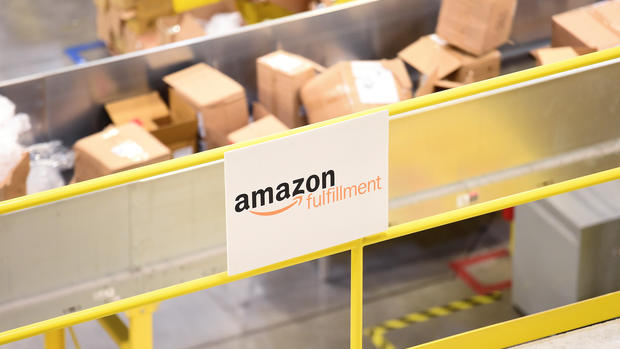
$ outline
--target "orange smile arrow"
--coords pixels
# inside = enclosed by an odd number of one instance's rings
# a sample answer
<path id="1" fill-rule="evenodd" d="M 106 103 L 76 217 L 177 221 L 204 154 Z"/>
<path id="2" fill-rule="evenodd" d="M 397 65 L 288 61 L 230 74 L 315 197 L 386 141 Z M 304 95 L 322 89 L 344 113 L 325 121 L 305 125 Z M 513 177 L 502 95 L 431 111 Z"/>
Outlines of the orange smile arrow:
<path id="1" fill-rule="evenodd" d="M 295 205 L 295 204 L 300 205 L 301 205 L 302 201 L 302 196 L 299 196 L 295 197 L 293 202 L 287 206 L 277 210 L 265 212 L 249 211 L 251 213 L 256 215 L 265 216 L 269 216 L 278 214 L 283 212 L 289 209 Z"/>

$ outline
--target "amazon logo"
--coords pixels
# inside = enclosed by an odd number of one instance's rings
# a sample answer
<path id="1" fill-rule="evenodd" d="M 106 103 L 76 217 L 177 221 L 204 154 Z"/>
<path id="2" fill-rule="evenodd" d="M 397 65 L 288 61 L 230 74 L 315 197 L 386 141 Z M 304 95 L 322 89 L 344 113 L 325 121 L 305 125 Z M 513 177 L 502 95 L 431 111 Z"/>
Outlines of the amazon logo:
<path id="1" fill-rule="evenodd" d="M 318 174 L 313 174 L 307 177 L 294 179 L 290 182 L 282 182 L 274 187 L 270 186 L 252 191 L 251 193 L 244 193 L 238 194 L 235 198 L 235 211 L 239 213 L 246 211 L 259 216 L 270 216 L 282 213 L 296 206 L 301 206 L 303 200 L 306 195 L 310 195 L 319 190 L 324 190 L 335 186 L 335 174 L 334 170 L 328 170 Z M 287 204 L 280 208 L 275 210 L 262 210 L 262 207 L 276 203 L 286 202 L 292 198 L 292 202 Z"/>

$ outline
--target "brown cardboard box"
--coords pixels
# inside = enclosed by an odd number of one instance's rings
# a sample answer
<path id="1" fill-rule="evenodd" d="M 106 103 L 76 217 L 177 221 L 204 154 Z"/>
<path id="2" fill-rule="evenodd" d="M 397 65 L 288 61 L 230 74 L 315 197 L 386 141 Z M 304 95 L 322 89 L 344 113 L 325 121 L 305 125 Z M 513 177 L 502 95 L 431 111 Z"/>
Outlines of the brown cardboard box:
<path id="1" fill-rule="evenodd" d="M 317 64 L 303 57 L 279 50 L 258 58 L 256 62 L 258 93 L 258 98 L 261 103 L 284 123 L 288 128 L 293 128 L 305 125 L 307 122 L 300 111 L 301 102 L 299 94 L 301 87 L 316 75 L 315 68 Z"/>
<path id="2" fill-rule="evenodd" d="M 535 58 L 538 65 L 543 65 L 552 63 L 575 57 L 579 55 L 572 47 L 557 47 L 555 48 L 543 48 L 531 51 L 531 53 Z"/>
<path id="3" fill-rule="evenodd" d="M 136 5 L 138 0 L 109 0 L 109 3 L 111 7 L 115 7 L 121 9 L 127 9 L 134 8 Z"/>
<path id="4" fill-rule="evenodd" d="M 175 143 L 168 145 L 168 147 L 171 151 L 173 158 L 178 158 L 183 156 L 190 155 L 196 152 L 196 139 L 192 140 L 188 140 Z"/>
<path id="5" fill-rule="evenodd" d="M 449 43 L 474 55 L 481 55 L 489 52 L 505 43 L 509 38 L 516 8 L 517 0 L 442 0 L 436 32 L 441 37 Z"/>
<path id="6" fill-rule="evenodd" d="M 440 91 L 441 91 L 457 87 L 464 85 L 463 83 L 450 80 L 443 79 L 435 82 L 435 92 Z"/>
<path id="7" fill-rule="evenodd" d="M 398 57 L 413 67 L 421 73 L 429 76 L 436 72 L 437 81 L 446 77 L 457 82 L 472 82 L 479 81 L 493 77 L 498 76 L 500 72 L 501 56 L 499 50 L 494 50 L 486 54 L 479 56 L 474 56 L 458 49 L 450 46 L 437 35 L 434 34 L 422 37 L 399 52 Z"/>
<path id="8" fill-rule="evenodd" d="M 11 171 L 4 179 L 0 180 L 0 201 L 14 198 L 26 195 L 27 191 L 27 187 L 26 183 L 30 168 L 30 158 L 28 152 L 24 152 L 19 161 Z"/>
<path id="9" fill-rule="evenodd" d="M 173 89 L 169 89 L 169 100 L 171 105 L 170 122 L 164 123 L 159 123 L 157 129 L 151 132 L 155 137 L 167 146 L 173 151 L 178 149 L 174 146 L 180 143 L 191 144 L 195 145 L 198 133 L 198 121 L 195 112 L 191 109 L 183 109 L 182 107 L 178 107 L 178 100 L 182 98 Z M 186 105 L 182 101 L 180 105 Z M 173 104 L 176 108 L 172 108 Z"/>
<path id="10" fill-rule="evenodd" d="M 457 51 L 461 63 L 461 67 L 456 72 L 449 76 L 449 79 L 457 82 L 468 83 L 479 81 L 494 77 L 499 76 L 501 65 L 501 53 L 497 50 L 493 50 L 493 51 L 478 57 L 473 56 L 461 51 Z"/>
<path id="11" fill-rule="evenodd" d="M 210 19 L 214 15 L 220 13 L 225 13 L 238 11 L 234 0 L 220 0 L 218 2 L 191 10 L 185 13 L 190 13 L 196 18 L 200 20 L 206 21 Z"/>
<path id="12" fill-rule="evenodd" d="M 168 0 L 137 0 L 135 5 L 136 13 L 136 18 L 146 25 L 150 24 L 158 17 L 170 15 L 175 14 L 172 5 L 172 1 Z"/>
<path id="13" fill-rule="evenodd" d="M 123 25 L 121 36 L 115 39 L 113 43 L 115 52 L 122 53 L 151 48 L 158 46 L 160 44 L 157 32 L 154 28 L 149 28 L 145 29 L 140 27 L 139 22 L 133 21 L 128 21 Z"/>
<path id="14" fill-rule="evenodd" d="M 294 13 L 302 12 L 308 10 L 310 6 L 311 0 L 270 0 L 270 2 L 284 9 Z"/>
<path id="15" fill-rule="evenodd" d="M 108 12 L 108 0 L 95 0 L 96 12 L 96 29 L 97 37 L 108 44 L 111 40 L 111 30 L 109 17 Z"/>
<path id="16" fill-rule="evenodd" d="M 416 91 L 415 97 L 418 97 L 440 91 L 464 85 L 464 83 L 450 80 L 446 79 L 437 79 L 438 74 L 434 72 L 430 75 L 422 75 L 420 78 L 420 85 Z"/>
<path id="17" fill-rule="evenodd" d="M 185 13 L 181 15 L 169 16 L 161 17 L 155 20 L 159 43 L 164 44 L 184 40 L 196 37 L 204 36 L 206 34 L 201 23 L 189 13 Z"/>
<path id="18" fill-rule="evenodd" d="M 552 16 L 552 47 L 570 46 L 575 47 L 585 47 L 596 50 L 600 50 L 620 45 L 620 0 L 607 1 L 565 12 Z"/>
<path id="19" fill-rule="evenodd" d="M 150 164 L 169 159 L 171 158 L 170 150 L 147 131 L 143 128 L 133 123 L 128 123 L 120 126 L 110 126 L 100 132 L 81 139 L 74 145 L 75 157 L 75 178 L 77 182 Z"/>
<path id="20" fill-rule="evenodd" d="M 338 63 L 312 79 L 301 89 L 301 98 L 308 114 L 308 122 L 313 123 L 382 105 L 396 102 L 400 100 L 411 98 L 411 81 L 404 65 L 399 59 L 371 61 L 350 61 Z"/>
<path id="21" fill-rule="evenodd" d="M 235 131 L 231 132 L 228 136 L 229 143 L 231 144 L 269 135 L 285 131 L 289 129 L 289 128 L 273 115 L 268 115 L 258 120 L 253 122 Z"/>
<path id="22" fill-rule="evenodd" d="M 151 132 L 157 129 L 158 125 L 171 122 L 169 110 L 166 105 L 157 92 L 151 92 L 149 93 L 121 100 L 105 104 L 105 108 L 110 118 L 115 125 L 121 125 L 133 121 L 137 119 L 144 128 Z"/>
<path id="23" fill-rule="evenodd" d="M 264 117 L 270 115 L 274 116 L 273 115 L 266 107 L 259 102 L 258 101 L 254 101 L 252 105 L 253 117 L 254 121 L 258 120 Z"/>
<path id="24" fill-rule="evenodd" d="M 248 124 L 249 119 L 246 96 L 243 87 L 237 82 L 213 68 L 203 63 L 200 63 L 164 77 L 164 81 L 178 93 L 176 102 L 171 104 L 171 108 L 185 112 L 191 108 L 195 115 L 199 115 L 199 131 L 210 148 L 222 146 L 227 144 L 227 134 Z"/>
<path id="25" fill-rule="evenodd" d="M 425 96 L 423 95 L 431 94 L 435 92 L 435 82 L 439 80 L 437 77 L 438 75 L 438 69 L 428 75 L 424 74 L 420 75 L 419 80 L 419 85 L 415 93 L 415 97 Z"/>
<path id="26" fill-rule="evenodd" d="M 399 52 L 398 57 L 421 73 L 429 76 L 437 70 L 437 77 L 442 78 L 456 71 L 461 65 L 459 58 L 455 53 L 455 50 L 450 48 L 445 41 L 435 34 L 431 34 L 420 38 Z"/>
<path id="27" fill-rule="evenodd" d="M 113 123 L 118 126 L 131 122 L 139 121 L 137 123 L 146 129 L 160 141 L 173 150 L 174 145 L 178 143 L 195 143 L 197 134 L 197 122 L 195 114 L 191 108 L 189 112 L 180 112 L 176 111 L 171 113 L 166 105 L 157 92 L 153 92 L 146 94 L 106 104 L 105 108 Z M 169 99 L 175 103 L 177 98 L 173 90 Z"/>

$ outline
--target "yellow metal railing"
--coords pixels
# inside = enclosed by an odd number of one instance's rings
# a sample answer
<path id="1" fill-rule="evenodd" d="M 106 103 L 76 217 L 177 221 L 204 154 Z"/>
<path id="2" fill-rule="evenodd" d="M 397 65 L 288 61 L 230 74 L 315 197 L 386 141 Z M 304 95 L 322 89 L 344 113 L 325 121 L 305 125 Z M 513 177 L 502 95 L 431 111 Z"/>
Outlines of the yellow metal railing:
<path id="1" fill-rule="evenodd" d="M 0 333 L 0 345 L 44 333 L 53 333 L 49 340 L 58 339 L 58 330 L 80 323 L 103 318 L 128 310 L 145 306 L 190 293 L 346 251 L 351 251 L 351 348 L 362 348 L 363 247 L 409 234 L 522 204 L 551 196 L 620 178 L 620 167 L 608 170 L 462 208 L 390 227 L 387 231 L 258 269 L 231 276 L 224 272 L 171 286 L 21 327 Z M 388 110 L 393 115 L 562 72 L 620 57 L 619 47 L 544 66 L 538 67 L 449 90 L 299 128 L 271 136 L 207 151 L 196 154 L 31 195 L 6 201 L 0 203 L 0 215 L 11 212 L 71 197 L 221 159 L 226 151 L 298 133 L 360 116 L 379 110 Z M 619 297 L 618 293 L 584 302 L 550 313 L 546 313 L 511 321 L 442 340 L 425 344 L 421 347 L 463 347 L 495 347 L 516 344 L 620 316 Z M 544 323 L 550 319 L 558 322 L 553 324 Z M 510 332 L 515 326 L 519 327 L 519 331 Z M 493 336 L 494 340 L 490 342 L 486 335 Z M 503 340 L 501 336 L 508 336 L 511 340 Z M 573 311 L 576 315 L 566 316 Z"/>
<path id="2" fill-rule="evenodd" d="M 504 348 L 524 343 L 612 319 L 620 316 L 620 291 L 619 291 L 558 308 L 492 325 L 441 339 L 423 344 L 411 348 L 422 349 L 484 348 Z"/>

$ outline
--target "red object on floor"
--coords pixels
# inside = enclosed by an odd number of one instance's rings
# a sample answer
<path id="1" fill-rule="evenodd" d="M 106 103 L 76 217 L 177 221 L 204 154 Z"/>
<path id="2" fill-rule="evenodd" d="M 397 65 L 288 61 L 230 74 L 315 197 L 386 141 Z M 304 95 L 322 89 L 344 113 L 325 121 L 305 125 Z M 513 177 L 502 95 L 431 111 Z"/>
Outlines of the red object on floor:
<path id="1" fill-rule="evenodd" d="M 467 272 L 467 267 L 477 263 L 491 259 L 503 257 L 509 255 L 509 251 L 506 249 L 501 249 L 495 251 L 459 260 L 455 260 L 450 263 L 450 266 L 456 274 L 476 292 L 480 294 L 487 294 L 491 292 L 505 289 L 511 287 L 511 280 L 507 280 L 492 284 L 482 284 L 472 275 Z"/>

